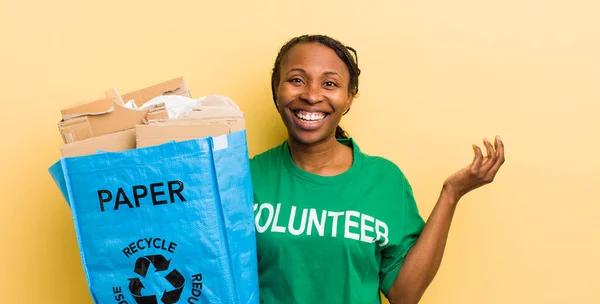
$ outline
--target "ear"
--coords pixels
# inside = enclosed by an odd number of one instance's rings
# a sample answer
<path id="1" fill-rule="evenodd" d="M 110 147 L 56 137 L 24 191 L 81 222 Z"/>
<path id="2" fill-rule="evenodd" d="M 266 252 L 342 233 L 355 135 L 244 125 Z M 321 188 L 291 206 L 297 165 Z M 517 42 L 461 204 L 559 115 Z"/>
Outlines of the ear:
<path id="1" fill-rule="evenodd" d="M 343 114 L 346 114 L 350 109 L 352 105 L 355 98 L 355 94 L 350 94 L 344 111 Z"/>

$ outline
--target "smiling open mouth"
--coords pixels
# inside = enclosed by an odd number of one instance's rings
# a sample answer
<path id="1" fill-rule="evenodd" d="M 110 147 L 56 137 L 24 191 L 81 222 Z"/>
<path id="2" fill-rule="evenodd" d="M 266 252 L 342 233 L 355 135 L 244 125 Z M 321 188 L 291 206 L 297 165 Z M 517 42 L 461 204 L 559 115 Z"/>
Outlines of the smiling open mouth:
<path id="1" fill-rule="evenodd" d="M 320 121 L 327 117 L 329 115 L 328 113 L 320 112 L 308 112 L 299 110 L 295 110 L 294 112 L 293 110 L 294 115 L 299 119 L 303 121 Z"/>

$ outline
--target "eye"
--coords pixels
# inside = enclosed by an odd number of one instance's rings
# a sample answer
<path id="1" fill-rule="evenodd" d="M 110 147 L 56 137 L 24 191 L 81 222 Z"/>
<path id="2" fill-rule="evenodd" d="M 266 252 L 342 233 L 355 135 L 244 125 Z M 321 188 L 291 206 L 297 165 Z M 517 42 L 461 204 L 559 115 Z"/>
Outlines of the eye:
<path id="1" fill-rule="evenodd" d="M 293 77 L 295 78 L 291 78 L 289 81 L 289 82 L 294 83 L 302 83 L 302 79 L 301 79 L 297 77 Z"/>
<path id="2" fill-rule="evenodd" d="M 335 82 L 331 81 L 327 81 L 326 83 L 325 81 L 325 86 L 330 87 L 336 87 L 337 85 Z"/>

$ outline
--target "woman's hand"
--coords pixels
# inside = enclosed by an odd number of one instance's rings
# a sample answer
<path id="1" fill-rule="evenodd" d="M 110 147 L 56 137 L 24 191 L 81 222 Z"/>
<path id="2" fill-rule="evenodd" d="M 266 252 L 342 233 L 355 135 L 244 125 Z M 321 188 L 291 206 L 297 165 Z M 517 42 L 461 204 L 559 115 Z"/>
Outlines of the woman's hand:
<path id="1" fill-rule="evenodd" d="M 470 165 L 455 173 L 446 179 L 442 192 L 452 197 L 452 201 L 455 203 L 463 196 L 469 192 L 484 185 L 492 182 L 501 166 L 505 162 L 504 149 L 503 143 L 499 137 L 496 137 L 493 148 L 491 143 L 485 138 L 484 143 L 488 154 L 484 157 L 481 150 L 477 145 L 473 145 L 475 155 L 473 161 Z"/>

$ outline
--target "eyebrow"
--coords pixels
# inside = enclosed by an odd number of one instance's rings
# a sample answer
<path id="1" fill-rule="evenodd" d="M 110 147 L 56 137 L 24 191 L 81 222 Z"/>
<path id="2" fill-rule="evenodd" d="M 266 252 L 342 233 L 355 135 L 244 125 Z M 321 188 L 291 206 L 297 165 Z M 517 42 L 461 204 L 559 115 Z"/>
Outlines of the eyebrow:
<path id="1" fill-rule="evenodd" d="M 291 72 L 295 71 L 300 72 L 304 74 L 306 74 L 306 71 L 304 69 L 298 68 L 292 68 L 285 74 L 289 74 Z M 322 74 L 324 75 L 337 75 L 338 77 L 342 77 L 336 72 L 332 71 L 327 71 Z"/>

